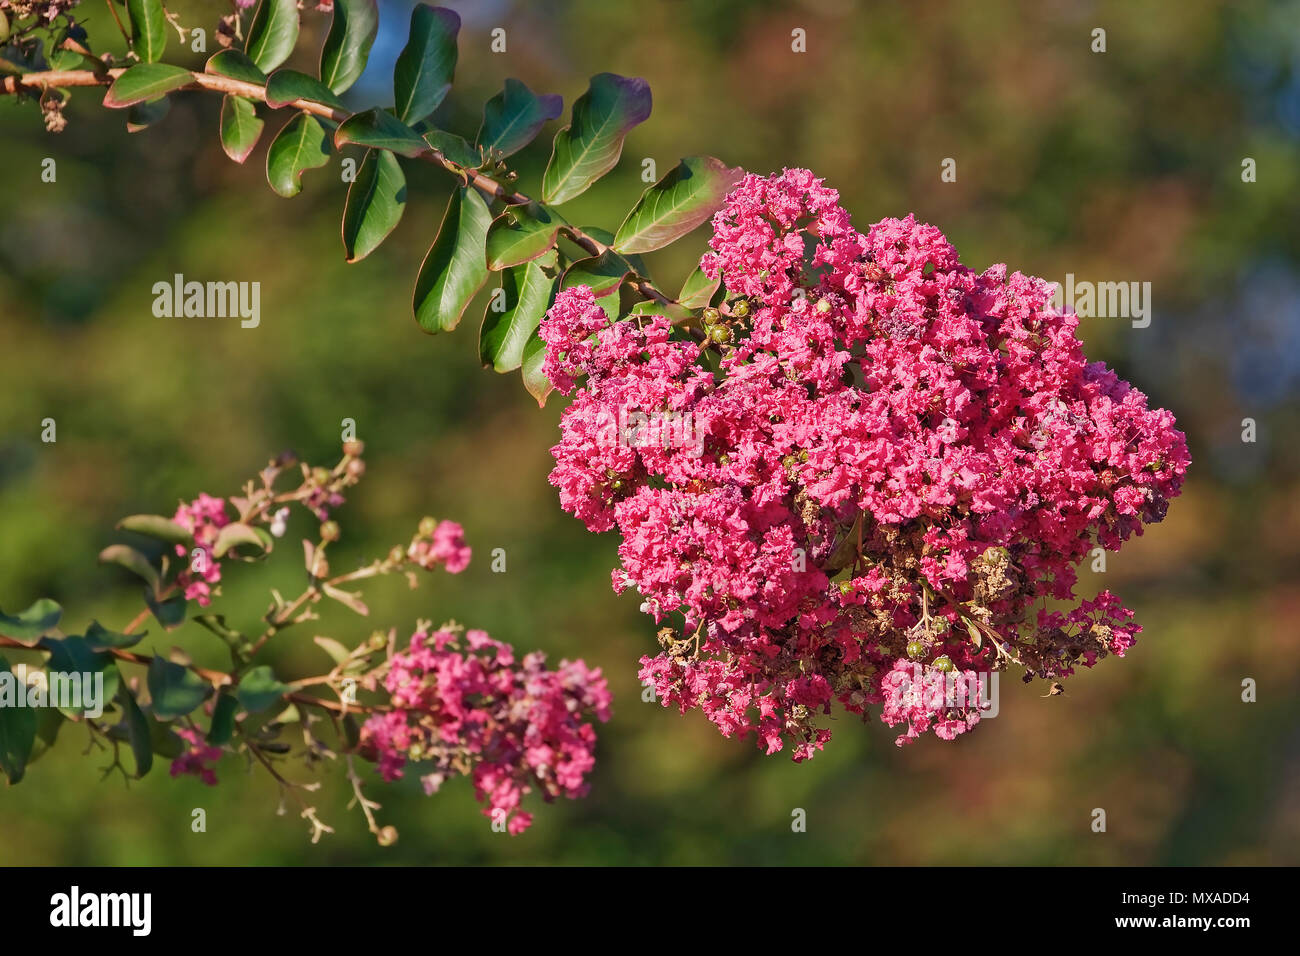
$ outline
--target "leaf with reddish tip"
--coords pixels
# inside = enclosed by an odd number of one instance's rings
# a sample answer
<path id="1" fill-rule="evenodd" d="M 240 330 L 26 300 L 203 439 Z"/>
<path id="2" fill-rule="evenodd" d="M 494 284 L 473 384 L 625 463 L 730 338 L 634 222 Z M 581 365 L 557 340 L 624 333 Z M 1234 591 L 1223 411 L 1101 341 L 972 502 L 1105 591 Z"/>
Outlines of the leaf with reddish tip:
<path id="1" fill-rule="evenodd" d="M 439 106 L 450 90 L 458 57 L 457 36 L 460 26 L 460 17 L 450 9 L 419 4 L 412 11 L 408 43 L 398 56 L 394 71 L 395 113 L 405 123 L 415 123 L 425 119 Z"/>
<path id="2" fill-rule="evenodd" d="M 223 98 L 220 119 L 220 138 L 223 149 L 232 161 L 242 164 L 255 148 L 264 127 L 264 121 L 257 116 L 255 105 L 252 101 L 241 97 L 227 95 Z"/>
<path id="3" fill-rule="evenodd" d="M 701 225 L 721 207 L 727 194 L 743 176 L 743 169 L 730 167 L 713 157 L 690 157 L 681 160 L 669 173 L 647 189 L 619 228 L 613 246 L 620 253 L 642 253 L 662 248 Z"/>
<path id="4" fill-rule="evenodd" d="M 118 76 L 105 95 L 103 105 L 108 108 L 124 108 L 156 98 L 192 83 L 194 76 L 189 70 L 167 64 L 157 63 L 139 63 L 129 68 Z"/>
<path id="5" fill-rule="evenodd" d="M 588 90 L 573 105 L 571 123 L 555 136 L 551 158 L 543 178 L 543 198 L 547 203 L 560 204 L 579 195 L 617 164 L 627 133 L 650 115 L 652 102 L 649 86 L 644 79 L 623 77 L 612 73 L 602 73 L 591 78 Z"/>
<path id="6" fill-rule="evenodd" d="M 483 121 L 477 140 L 481 148 L 498 150 L 504 158 L 529 145 L 546 122 L 558 118 L 563 108 L 563 97 L 554 94 L 536 95 L 521 81 L 509 77 L 504 84 L 504 89 L 485 104 Z"/>

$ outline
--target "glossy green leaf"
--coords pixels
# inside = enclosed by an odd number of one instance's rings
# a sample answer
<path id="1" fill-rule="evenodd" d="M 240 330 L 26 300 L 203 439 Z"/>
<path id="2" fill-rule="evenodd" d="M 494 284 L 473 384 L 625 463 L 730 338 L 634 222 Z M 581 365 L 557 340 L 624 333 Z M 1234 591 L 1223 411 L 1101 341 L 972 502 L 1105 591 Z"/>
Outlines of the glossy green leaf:
<path id="1" fill-rule="evenodd" d="M 207 742 L 215 746 L 221 746 L 229 742 L 233 737 L 236 716 L 239 706 L 239 701 L 227 691 L 222 690 L 214 706 Z"/>
<path id="2" fill-rule="evenodd" d="M 171 101 L 165 96 L 133 104 L 128 108 L 126 126 L 128 133 L 138 133 L 160 122 L 170 111 Z"/>
<path id="3" fill-rule="evenodd" d="M 49 652 L 48 670 L 51 694 L 56 679 L 67 679 L 77 675 L 69 685 L 70 688 L 81 687 L 79 706 L 60 708 L 63 713 L 72 718 L 79 718 L 84 711 L 92 709 L 94 688 L 86 685 L 87 675 L 103 674 L 102 696 L 96 703 L 105 708 L 117 692 L 120 681 L 120 675 L 113 654 L 95 649 L 84 637 L 71 636 L 61 639 L 47 637 L 41 640 L 40 648 Z"/>
<path id="4" fill-rule="evenodd" d="M 192 533 L 176 522 L 163 516 L 142 514 L 129 516 L 120 520 L 116 525 L 116 529 L 140 534 L 173 544 L 180 544 L 188 546 L 194 542 Z"/>
<path id="5" fill-rule="evenodd" d="M 46 707 L 37 709 L 36 733 L 32 750 L 27 761 L 28 767 L 53 747 L 57 739 L 59 732 L 67 721 L 63 714 L 58 709 Z"/>
<path id="6" fill-rule="evenodd" d="M 415 123 L 429 116 L 441 103 L 451 88 L 457 59 L 457 36 L 460 26 L 460 17 L 452 10 L 420 4 L 412 10 L 408 43 L 397 58 L 394 73 L 395 113 L 405 123 Z"/>
<path id="7" fill-rule="evenodd" d="M 438 234 L 421 267 L 415 289 L 413 305 L 417 320 L 424 331 L 432 333 L 454 329 L 459 322 L 469 302 L 485 282 L 488 274 L 485 251 L 486 233 L 492 218 L 485 200 L 472 187 L 460 187 L 452 196 Z"/>
<path id="8" fill-rule="evenodd" d="M 336 109 L 344 109 L 342 102 L 322 81 L 296 70 L 282 68 L 271 74 L 266 83 L 266 93 L 265 100 L 268 106 L 274 109 L 289 105 L 300 99 L 323 104 Z"/>
<path id="9" fill-rule="evenodd" d="M 212 549 L 214 557 L 220 559 L 240 549 L 239 556 L 247 555 L 251 552 L 256 557 L 268 550 L 268 539 L 257 532 L 260 530 L 242 522 L 231 522 L 220 529 Z"/>
<path id="10" fill-rule="evenodd" d="M 619 290 L 622 284 L 633 271 L 627 260 L 612 251 L 607 250 L 599 256 L 578 260 L 565 271 L 560 287 L 566 289 L 583 284 L 591 288 L 597 304 L 603 308 L 611 320 L 617 320 L 619 316 L 620 301 Z"/>
<path id="11" fill-rule="evenodd" d="M 626 312 L 627 316 L 645 317 L 658 316 L 665 316 L 672 322 L 683 321 L 692 318 L 695 314 L 693 310 L 686 308 L 675 302 L 663 303 L 655 300 L 647 299 L 636 303 Z"/>
<path id="12" fill-rule="evenodd" d="M 297 41 L 299 32 L 299 14 L 296 0 L 260 0 L 250 25 L 245 50 L 248 56 L 263 72 L 268 73 L 283 63 L 291 54 Z"/>
<path id="13" fill-rule="evenodd" d="M 540 256 L 555 246 L 560 231 L 567 223 L 559 214 L 540 203 L 510 207 L 495 220 L 489 228 L 486 241 L 487 262 L 490 269 L 495 270 L 524 263 Z"/>
<path id="14" fill-rule="evenodd" d="M 423 137 L 427 144 L 440 152 L 448 159 L 468 168 L 477 168 L 482 162 L 482 154 L 476 147 L 472 147 L 462 136 L 442 130 L 434 129 L 423 132 Z"/>
<path id="15" fill-rule="evenodd" d="M 116 564 L 134 573 L 149 585 L 151 593 L 156 594 L 160 589 L 160 576 L 158 571 L 142 553 L 126 545 L 112 545 L 102 551 L 98 557 L 99 562 L 105 564 Z"/>
<path id="16" fill-rule="evenodd" d="M 542 371 L 545 357 L 545 344 L 536 330 L 531 333 L 525 346 L 521 371 L 524 387 L 540 406 L 544 406 L 547 397 L 553 389 L 553 385 Z"/>
<path id="17" fill-rule="evenodd" d="M 144 597 L 146 604 L 157 620 L 168 630 L 172 630 L 179 626 L 185 621 L 188 609 L 188 603 L 183 595 L 178 595 L 160 602 L 151 591 L 146 591 Z"/>
<path id="18" fill-rule="evenodd" d="M 108 108 L 123 108 L 157 98 L 191 83 L 194 75 L 189 71 L 172 65 L 160 63 L 140 63 L 130 67 L 116 78 L 104 97 L 103 105 Z"/>
<path id="19" fill-rule="evenodd" d="M 259 666 L 251 670 L 241 678 L 236 688 L 236 694 L 240 705 L 250 712 L 258 712 L 266 709 L 281 699 L 292 688 L 276 679 L 271 666 Z"/>
<path id="20" fill-rule="evenodd" d="M 374 148 L 386 149 L 406 157 L 417 157 L 428 150 L 428 145 L 422 137 L 407 125 L 384 110 L 373 108 L 350 117 L 339 126 L 334 135 L 335 145 L 339 148 L 349 144 L 353 144 Z"/>
<path id="21" fill-rule="evenodd" d="M 707 275 L 697 266 L 686 279 L 677 297 L 677 301 L 684 307 L 692 309 L 699 309 L 709 306 L 714 296 L 721 284 L 721 278 L 720 274 L 711 277 Z"/>
<path id="22" fill-rule="evenodd" d="M 645 79 L 623 77 L 609 72 L 592 77 L 588 90 L 574 103 L 570 125 L 557 133 L 554 141 L 552 155 L 543 177 L 543 197 L 546 202 L 559 204 L 578 196 L 617 164 L 627 133 L 651 113 L 651 93 Z"/>
<path id="23" fill-rule="evenodd" d="M 169 719 L 187 715 L 201 705 L 213 692 L 212 686 L 189 668 L 155 656 L 149 663 L 147 681 L 152 703 L 152 711 L 160 719 Z"/>
<path id="24" fill-rule="evenodd" d="M 223 149 L 230 159 L 241 164 L 248 158 L 260 138 L 265 123 L 257 114 L 253 101 L 240 97 L 227 95 L 223 97 L 220 118 L 220 138 Z"/>
<path id="25" fill-rule="evenodd" d="M 26 689 L 12 672 L 6 658 L 0 654 L 0 733 L 0 772 L 4 773 L 10 785 L 17 783 L 22 779 L 36 739 L 38 715 L 34 708 L 13 705 L 17 694 L 26 694 Z"/>
<path id="26" fill-rule="evenodd" d="M 548 121 L 558 118 L 563 109 L 563 98 L 555 94 L 536 95 L 521 81 L 508 77 L 503 89 L 485 104 L 483 120 L 477 140 L 478 145 L 499 151 L 503 157 L 508 157 L 529 144 Z"/>
<path id="27" fill-rule="evenodd" d="M 291 199 L 302 191 L 301 177 L 305 170 L 319 168 L 327 163 L 331 152 L 330 136 L 314 116 L 300 112 L 290 119 L 272 142 L 268 150 L 266 164 L 268 182 L 277 194 Z"/>
<path id="28" fill-rule="evenodd" d="M 509 268 L 502 272 L 501 311 L 494 309 L 496 297 L 489 301 L 480 332 L 480 356 L 482 363 L 498 372 L 508 372 L 521 367 L 527 342 L 551 305 L 558 290 L 558 253 L 553 249 L 527 263 Z"/>
<path id="29" fill-rule="evenodd" d="M 407 199 L 406 181 L 399 162 L 390 151 L 373 149 L 366 152 L 349 189 L 342 220 L 342 236 L 348 262 L 355 262 L 364 258 L 377 248 L 398 224 L 406 207 Z"/>
<path id="30" fill-rule="evenodd" d="M 158 61 L 165 49 L 167 34 L 169 28 L 161 0 L 126 0 L 127 13 L 132 37 L 131 46 L 142 62 L 151 63 Z"/>
<path id="31" fill-rule="evenodd" d="M 377 32 L 379 19 L 376 0 L 334 0 L 331 26 L 322 50 L 320 66 L 321 81 L 336 93 L 341 93 L 353 85 L 363 72 Z"/>
<path id="32" fill-rule="evenodd" d="M 96 650 L 106 650 L 110 648 L 127 648 L 136 644 L 146 636 L 144 632 L 133 634 L 129 634 L 112 631 L 100 625 L 98 621 L 92 621 L 85 635 L 85 640 L 88 646 Z"/>
<path id="33" fill-rule="evenodd" d="M 246 54 L 237 50 L 227 49 L 216 52 L 206 63 L 205 72 L 261 86 L 267 82 L 267 76 Z"/>
<path id="34" fill-rule="evenodd" d="M 646 190 L 620 227 L 615 237 L 614 248 L 621 253 L 640 253 L 662 248 L 702 224 L 720 208 L 727 194 L 743 176 L 743 169 L 729 167 L 713 157 L 690 157 L 681 160 L 672 170 Z"/>
<path id="35" fill-rule="evenodd" d="M 30 646 L 40 637 L 56 628 L 62 616 L 62 609 L 59 604 L 48 598 L 41 598 L 23 611 L 10 615 L 0 611 L 0 636 L 12 638 Z"/>
<path id="36" fill-rule="evenodd" d="M 136 764 L 136 778 L 142 778 L 151 770 L 153 761 L 153 748 L 152 735 L 148 719 L 140 708 L 130 689 L 124 684 L 119 687 L 117 698 L 122 707 L 123 716 L 119 726 L 123 726 Z"/>

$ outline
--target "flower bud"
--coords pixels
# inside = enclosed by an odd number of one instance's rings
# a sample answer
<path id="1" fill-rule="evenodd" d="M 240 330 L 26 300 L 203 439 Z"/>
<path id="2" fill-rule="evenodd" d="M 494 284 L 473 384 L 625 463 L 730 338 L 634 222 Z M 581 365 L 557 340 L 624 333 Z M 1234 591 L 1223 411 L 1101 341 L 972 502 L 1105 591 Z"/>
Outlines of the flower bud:
<path id="1" fill-rule="evenodd" d="M 419 521 L 418 529 L 419 535 L 423 537 L 431 537 L 436 529 L 437 523 L 434 517 L 426 516 Z"/>
<path id="2" fill-rule="evenodd" d="M 710 326 L 716 324 L 720 317 L 718 310 L 710 307 L 703 310 L 701 314 L 701 320 L 705 326 Z"/>
<path id="3" fill-rule="evenodd" d="M 343 453 L 350 457 L 358 457 L 362 455 L 364 451 L 364 443 L 358 440 L 354 440 L 343 443 Z"/>
<path id="4" fill-rule="evenodd" d="M 397 842 L 398 836 L 398 832 L 395 827 L 389 825 L 382 828 L 378 833 L 377 838 L 379 845 L 385 847 L 390 846 Z"/>
<path id="5" fill-rule="evenodd" d="M 937 658 L 932 665 L 935 669 L 946 673 L 954 670 L 954 664 L 948 656 L 944 655 Z"/>
<path id="6" fill-rule="evenodd" d="M 919 660 L 925 655 L 926 651 L 925 645 L 921 641 L 915 640 L 908 643 L 906 649 L 907 656 L 914 660 Z"/>
<path id="7" fill-rule="evenodd" d="M 337 522 L 331 520 L 323 523 L 320 527 L 320 532 L 321 540 L 327 542 L 338 541 L 341 531 Z"/>
<path id="8" fill-rule="evenodd" d="M 731 306 L 731 315 L 738 317 L 743 318 L 749 315 L 750 309 L 747 299 L 740 299 Z"/>

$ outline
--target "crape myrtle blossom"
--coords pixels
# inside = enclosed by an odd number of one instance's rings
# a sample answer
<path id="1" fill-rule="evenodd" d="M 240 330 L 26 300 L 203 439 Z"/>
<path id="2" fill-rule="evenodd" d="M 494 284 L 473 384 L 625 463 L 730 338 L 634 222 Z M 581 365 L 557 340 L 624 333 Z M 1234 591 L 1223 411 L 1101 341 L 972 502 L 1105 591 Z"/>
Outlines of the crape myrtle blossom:
<path id="1" fill-rule="evenodd" d="M 1159 521 L 1180 489 L 1190 457 L 1172 416 L 1081 350 L 1075 316 L 1051 308 L 1049 284 L 998 265 L 979 273 L 965 267 L 939 230 L 907 216 L 855 231 L 835 191 L 804 169 L 768 177 L 746 176 L 716 215 L 702 270 L 724 287 L 703 316 L 704 342 L 694 342 L 662 316 L 611 322 L 585 286 L 561 291 L 539 331 L 548 348 L 543 369 L 558 390 L 575 396 L 563 415 L 552 475 L 562 506 L 596 532 L 617 528 L 622 538 L 613 587 L 638 591 L 653 618 L 677 623 L 660 631 L 661 654 L 643 659 L 641 674 L 666 706 L 702 710 L 726 736 L 753 734 L 769 754 L 791 743 L 795 761 L 810 757 L 831 735 L 816 723 L 836 701 L 853 714 L 875 705 L 902 745 L 928 729 L 949 740 L 977 724 L 982 706 L 977 696 L 957 705 L 917 690 L 937 677 L 968 689 L 980 674 L 1018 664 L 1026 677 L 1058 681 L 1110 654 L 1123 655 L 1141 628 L 1109 591 L 1075 606 L 1075 566 L 1096 546 L 1113 551 L 1148 522 Z M 599 441 L 599 425 L 624 407 L 690 416 L 704 437 L 704 454 Z"/>
<path id="2" fill-rule="evenodd" d="M 361 753 L 376 762 L 385 781 L 402 777 L 409 762 L 417 767 L 426 793 L 433 794 L 450 775 L 468 775 L 486 816 L 504 822 L 509 833 L 518 835 L 532 824 L 532 814 L 521 809 L 523 795 L 535 790 L 548 802 L 561 795 L 574 799 L 587 794 L 586 774 L 594 767 L 595 730 L 587 718 L 610 719 L 611 696 L 599 669 L 590 669 L 581 661 L 561 661 L 557 669 L 546 669 L 544 653 L 532 652 L 517 660 L 511 645 L 491 639 L 486 632 L 447 626 L 435 631 L 423 624 L 410 639 L 409 647 L 392 655 L 382 685 L 391 696 L 391 710 L 370 716 L 361 729 Z"/>

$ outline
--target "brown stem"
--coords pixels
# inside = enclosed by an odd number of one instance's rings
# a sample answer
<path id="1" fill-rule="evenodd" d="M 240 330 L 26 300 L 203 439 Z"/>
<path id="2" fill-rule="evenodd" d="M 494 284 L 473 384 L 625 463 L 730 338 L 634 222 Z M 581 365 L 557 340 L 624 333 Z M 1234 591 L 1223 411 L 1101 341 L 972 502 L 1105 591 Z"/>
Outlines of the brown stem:
<path id="1" fill-rule="evenodd" d="M 98 73 L 88 70 L 42 71 L 0 78 L 0 94 L 14 95 L 27 89 L 45 90 L 51 87 L 109 86 L 126 68 L 116 68 Z M 524 205 L 534 201 L 525 194 L 507 188 L 500 183 L 476 170 L 460 165 L 435 148 L 429 147 L 414 158 L 440 165 L 474 187 L 487 198 L 500 200 L 509 205 Z M 179 89 L 199 89 L 244 97 L 266 103 L 266 91 L 264 86 L 213 74 L 191 72 L 192 80 Z M 284 105 L 340 123 L 354 114 L 315 101 L 300 98 Z M 598 256 L 608 250 L 608 246 L 577 227 L 565 226 L 564 231 L 574 243 L 593 256 Z M 638 293 L 661 304 L 668 304 L 676 301 L 661 291 L 649 279 L 638 277 L 630 284 Z"/>

